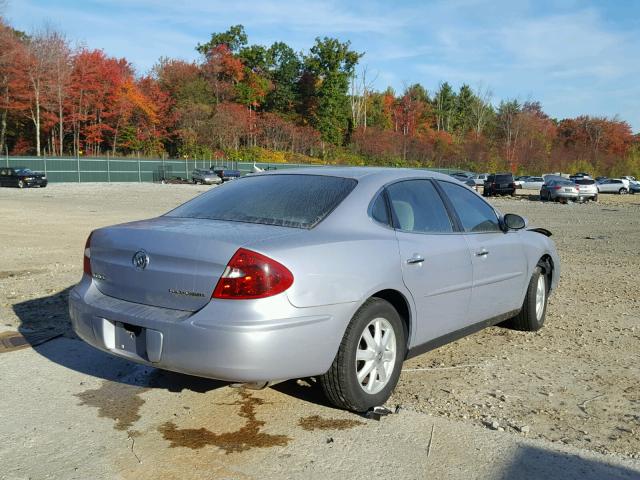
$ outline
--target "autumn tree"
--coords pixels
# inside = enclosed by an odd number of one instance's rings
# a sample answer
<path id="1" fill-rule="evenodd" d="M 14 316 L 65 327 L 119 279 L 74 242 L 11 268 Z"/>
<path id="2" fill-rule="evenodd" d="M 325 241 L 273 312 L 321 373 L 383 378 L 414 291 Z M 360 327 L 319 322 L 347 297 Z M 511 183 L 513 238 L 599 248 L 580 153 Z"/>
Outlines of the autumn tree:
<path id="1" fill-rule="evenodd" d="M 435 92 L 433 100 L 436 124 L 436 130 L 439 131 L 443 130 L 449 132 L 452 130 L 455 110 L 456 96 L 452 88 L 448 82 L 440 83 L 438 90 Z"/>
<path id="2" fill-rule="evenodd" d="M 0 154 L 6 151 L 6 143 L 9 113 L 22 111 L 28 107 L 21 100 L 28 98 L 28 81 L 25 75 L 26 71 L 22 68 L 27 52 L 23 43 L 25 35 L 4 24 L 0 18 Z"/>
<path id="3" fill-rule="evenodd" d="M 264 106 L 266 110 L 277 112 L 287 117 L 291 118 L 297 109 L 300 98 L 300 94 L 298 86 L 302 73 L 302 62 L 299 57 L 291 47 L 282 42 L 276 42 L 270 46 L 267 52 L 267 69 L 272 86 L 266 97 Z"/>
<path id="4" fill-rule="evenodd" d="M 47 109 L 51 110 L 55 103 L 55 89 L 54 80 L 56 76 L 56 55 L 58 51 L 58 43 L 60 36 L 49 28 L 34 34 L 26 39 L 26 55 L 20 59 L 22 63 L 21 67 L 28 81 L 29 87 L 24 100 L 28 105 L 27 113 L 28 117 L 33 123 L 35 134 L 35 148 L 37 157 L 41 156 L 41 134 L 43 115 Z"/>
<path id="5" fill-rule="evenodd" d="M 521 106 L 517 100 L 501 101 L 497 111 L 497 123 L 504 153 L 507 161 L 510 165 L 512 169 L 515 169 L 515 157 L 516 147 L 521 127 Z"/>
<path id="6" fill-rule="evenodd" d="M 304 58 L 305 69 L 313 78 L 313 90 L 311 95 L 315 97 L 317 104 L 316 111 L 312 113 L 312 123 L 322 134 L 324 139 L 334 144 L 341 145 L 344 141 L 349 128 L 349 101 L 348 97 L 349 79 L 356 65 L 363 54 L 350 50 L 350 42 L 341 42 L 337 39 L 325 37 L 324 39 L 316 38 L 315 43 L 310 50 L 310 54 Z"/>
<path id="7" fill-rule="evenodd" d="M 248 39 L 243 25 L 238 24 L 230 27 L 227 31 L 220 33 L 212 33 L 211 36 L 210 41 L 203 44 L 198 44 L 196 50 L 200 53 L 206 56 L 215 48 L 219 46 L 225 46 L 227 50 L 233 54 L 239 53 L 241 49 L 247 45 Z"/>
<path id="8" fill-rule="evenodd" d="M 471 124 L 477 141 L 482 134 L 493 113 L 493 108 L 491 104 L 492 94 L 491 90 L 485 87 L 479 86 L 475 91 L 470 107 Z"/>

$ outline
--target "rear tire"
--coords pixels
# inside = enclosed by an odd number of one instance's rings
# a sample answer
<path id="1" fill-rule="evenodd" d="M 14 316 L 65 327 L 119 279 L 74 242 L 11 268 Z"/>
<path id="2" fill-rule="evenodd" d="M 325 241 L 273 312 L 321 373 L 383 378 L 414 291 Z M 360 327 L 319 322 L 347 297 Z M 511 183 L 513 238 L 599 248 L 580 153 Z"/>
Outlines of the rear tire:
<path id="1" fill-rule="evenodd" d="M 527 290 L 522 308 L 518 315 L 503 323 L 503 326 L 516 330 L 525 331 L 536 331 L 543 327 L 546 316 L 548 289 L 548 280 L 540 266 L 537 266 L 532 276 Z"/>
<path id="2" fill-rule="evenodd" d="M 593 202 L 598 202 L 598 195 L 595 195 L 592 199 Z"/>
<path id="3" fill-rule="evenodd" d="M 618 193 L 621 195 L 625 194 L 627 193 L 627 189 L 625 188 L 621 188 Z"/>
<path id="4" fill-rule="evenodd" d="M 364 412 L 373 407 L 383 405 L 390 396 L 398 381 L 406 349 L 406 336 L 403 321 L 392 305 L 385 300 L 373 297 L 367 300 L 354 315 L 346 330 L 335 358 L 328 372 L 319 377 L 319 382 L 326 397 L 336 407 L 357 412 Z"/>

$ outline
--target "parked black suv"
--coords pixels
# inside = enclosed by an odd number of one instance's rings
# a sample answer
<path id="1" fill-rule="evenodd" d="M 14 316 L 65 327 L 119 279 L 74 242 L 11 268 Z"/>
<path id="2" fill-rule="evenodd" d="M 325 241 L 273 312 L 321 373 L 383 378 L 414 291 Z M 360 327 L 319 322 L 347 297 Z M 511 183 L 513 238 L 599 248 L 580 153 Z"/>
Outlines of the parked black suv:
<path id="1" fill-rule="evenodd" d="M 490 174 L 485 181 L 484 184 L 483 196 L 487 197 L 494 195 L 514 195 L 516 188 L 513 175 L 510 173 L 497 173 L 495 174 Z"/>

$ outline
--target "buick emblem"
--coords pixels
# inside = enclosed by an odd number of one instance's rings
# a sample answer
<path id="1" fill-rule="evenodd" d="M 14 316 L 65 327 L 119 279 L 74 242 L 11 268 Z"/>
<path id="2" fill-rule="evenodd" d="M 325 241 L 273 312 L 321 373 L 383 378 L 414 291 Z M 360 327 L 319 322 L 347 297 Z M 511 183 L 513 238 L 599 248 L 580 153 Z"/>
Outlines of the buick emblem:
<path id="1" fill-rule="evenodd" d="M 132 258 L 132 263 L 135 268 L 139 270 L 144 270 L 148 266 L 149 262 L 149 257 L 147 253 L 143 250 L 138 250 L 140 251 L 136 252 Z"/>

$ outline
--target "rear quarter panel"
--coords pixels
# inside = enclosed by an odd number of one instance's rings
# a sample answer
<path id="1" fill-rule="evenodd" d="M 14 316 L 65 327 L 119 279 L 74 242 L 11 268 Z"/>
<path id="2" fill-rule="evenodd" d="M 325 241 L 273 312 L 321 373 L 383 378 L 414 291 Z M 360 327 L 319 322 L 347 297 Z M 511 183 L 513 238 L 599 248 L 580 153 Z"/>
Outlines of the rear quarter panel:
<path id="1" fill-rule="evenodd" d="M 288 267 L 294 275 L 294 283 L 287 293 L 289 300 L 294 306 L 302 308 L 341 303 L 362 302 L 371 294 L 379 290 L 390 288 L 404 291 L 397 243 L 393 230 L 380 229 L 379 234 L 329 231 L 319 232 L 311 231 L 275 241 L 267 241 L 251 247 L 263 251 Z"/>

